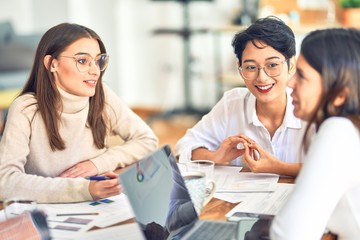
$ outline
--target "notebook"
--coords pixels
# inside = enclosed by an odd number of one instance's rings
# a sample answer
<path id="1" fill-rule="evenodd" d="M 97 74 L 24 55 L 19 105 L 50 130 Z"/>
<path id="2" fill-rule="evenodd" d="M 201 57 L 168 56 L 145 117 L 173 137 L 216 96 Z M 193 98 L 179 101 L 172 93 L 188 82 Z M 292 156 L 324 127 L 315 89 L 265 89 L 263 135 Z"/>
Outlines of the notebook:
<path id="1" fill-rule="evenodd" d="M 218 221 L 200 220 L 197 215 L 173 154 L 169 146 L 166 145 L 131 166 L 119 175 L 124 192 L 128 197 L 134 213 L 136 221 L 143 232 L 146 239 L 154 239 L 158 240 L 167 239 L 190 239 L 194 240 L 201 239 L 221 239 L 225 240 L 240 239 L 238 235 L 238 223 L 234 222 Z"/>

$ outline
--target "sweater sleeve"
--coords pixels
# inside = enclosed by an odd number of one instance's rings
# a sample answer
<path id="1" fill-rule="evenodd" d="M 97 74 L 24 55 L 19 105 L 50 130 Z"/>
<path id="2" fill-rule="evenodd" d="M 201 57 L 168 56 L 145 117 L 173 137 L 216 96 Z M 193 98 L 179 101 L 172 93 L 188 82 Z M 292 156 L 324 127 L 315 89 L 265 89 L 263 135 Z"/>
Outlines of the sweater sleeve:
<path id="1" fill-rule="evenodd" d="M 106 98 L 106 101 L 110 124 L 111 132 L 109 133 L 117 135 L 125 142 L 114 146 L 108 147 L 104 153 L 90 160 L 96 165 L 100 173 L 108 171 L 112 171 L 120 167 L 124 167 L 133 163 L 154 151 L 158 146 L 158 139 L 150 127 L 121 100 L 112 90 L 104 85 L 104 89 Z"/>
<path id="2" fill-rule="evenodd" d="M 41 175 L 30 174 L 25 172 L 25 166 L 29 163 L 27 157 L 30 151 L 29 143 L 31 136 L 31 121 L 36 115 L 36 102 L 34 98 L 29 96 L 23 96 L 14 101 L 8 112 L 7 120 L 5 130 L 0 143 L 0 201 L 10 198 L 18 198 L 31 199 L 35 200 L 39 203 L 54 202 L 76 202 L 88 200 L 92 200 L 89 190 L 89 181 L 82 178 L 65 178 L 53 177 L 45 174 Z M 47 159 L 37 159 L 37 161 L 44 161 L 40 164 L 48 164 Z"/>

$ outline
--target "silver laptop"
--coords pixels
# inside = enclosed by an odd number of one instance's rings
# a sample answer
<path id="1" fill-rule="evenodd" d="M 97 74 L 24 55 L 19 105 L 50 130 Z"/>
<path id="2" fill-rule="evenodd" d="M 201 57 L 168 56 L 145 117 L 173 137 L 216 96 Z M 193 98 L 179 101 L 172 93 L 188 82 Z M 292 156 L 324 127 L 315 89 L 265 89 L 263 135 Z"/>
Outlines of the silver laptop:
<path id="1" fill-rule="evenodd" d="M 167 239 L 185 239 L 200 240 L 208 239 L 225 240 L 242 239 L 242 237 L 238 238 L 238 223 L 234 222 L 217 221 L 199 220 L 195 210 L 188 191 L 181 175 L 174 156 L 169 146 L 167 144 L 130 167 L 119 175 L 125 193 L 128 197 L 135 215 L 136 220 L 143 232 L 146 239 L 154 239 L 158 240 Z"/>

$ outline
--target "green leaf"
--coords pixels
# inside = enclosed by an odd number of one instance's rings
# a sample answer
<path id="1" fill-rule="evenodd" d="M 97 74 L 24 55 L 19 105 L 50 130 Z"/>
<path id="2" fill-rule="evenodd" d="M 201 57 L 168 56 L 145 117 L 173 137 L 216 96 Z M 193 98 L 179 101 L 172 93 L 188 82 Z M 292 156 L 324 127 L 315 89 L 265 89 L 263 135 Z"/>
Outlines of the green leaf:
<path id="1" fill-rule="evenodd" d="M 340 4 L 342 8 L 360 8 L 360 0 L 340 0 Z"/>

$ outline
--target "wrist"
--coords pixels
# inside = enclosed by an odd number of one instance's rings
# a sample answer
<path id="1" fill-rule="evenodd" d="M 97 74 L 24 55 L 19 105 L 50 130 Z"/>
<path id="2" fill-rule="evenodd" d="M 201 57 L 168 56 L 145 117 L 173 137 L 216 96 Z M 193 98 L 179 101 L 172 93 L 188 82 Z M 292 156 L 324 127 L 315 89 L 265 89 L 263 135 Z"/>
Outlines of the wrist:
<path id="1" fill-rule="evenodd" d="M 193 150 L 191 160 L 210 160 L 215 162 L 216 163 L 217 163 L 216 152 L 211 151 L 205 148 L 200 148 Z"/>

